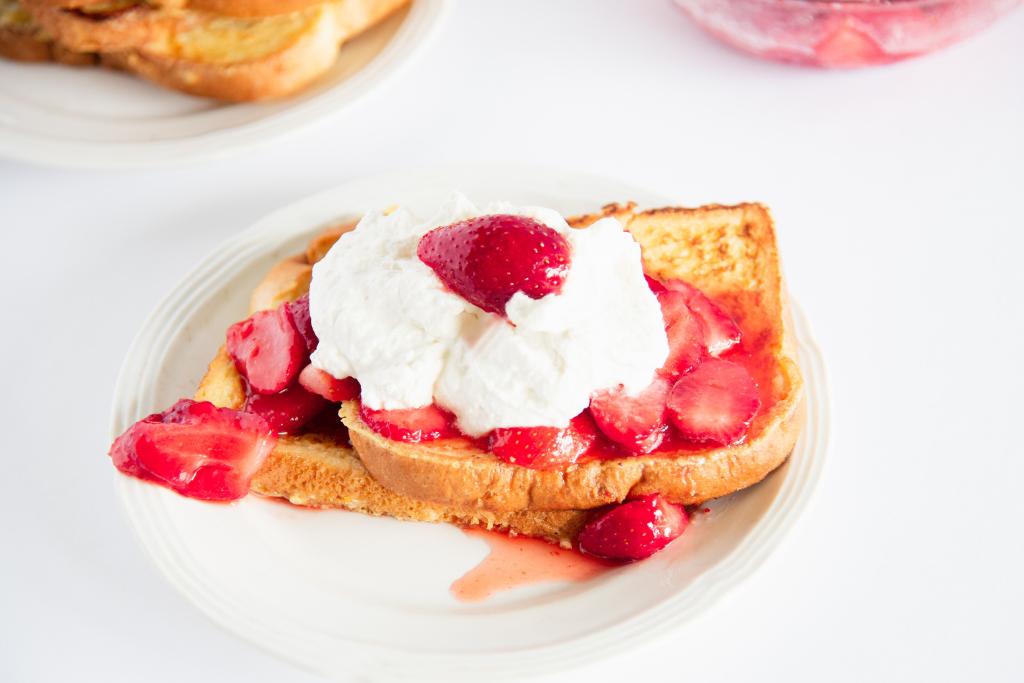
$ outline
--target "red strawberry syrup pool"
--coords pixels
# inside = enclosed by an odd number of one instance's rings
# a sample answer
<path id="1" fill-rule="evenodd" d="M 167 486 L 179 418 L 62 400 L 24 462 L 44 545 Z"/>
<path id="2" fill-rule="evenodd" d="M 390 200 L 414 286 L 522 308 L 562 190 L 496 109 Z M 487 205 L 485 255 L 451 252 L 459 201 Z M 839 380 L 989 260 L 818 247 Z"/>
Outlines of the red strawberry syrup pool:
<path id="1" fill-rule="evenodd" d="M 541 540 L 527 537 L 512 537 L 503 533 L 471 528 L 463 528 L 464 533 L 471 538 L 479 538 L 487 542 L 490 547 L 489 553 L 482 561 L 453 583 L 450 588 L 452 595 L 462 602 L 475 602 L 483 600 L 498 592 L 526 585 L 552 581 L 575 582 L 587 581 L 617 566 Z"/>

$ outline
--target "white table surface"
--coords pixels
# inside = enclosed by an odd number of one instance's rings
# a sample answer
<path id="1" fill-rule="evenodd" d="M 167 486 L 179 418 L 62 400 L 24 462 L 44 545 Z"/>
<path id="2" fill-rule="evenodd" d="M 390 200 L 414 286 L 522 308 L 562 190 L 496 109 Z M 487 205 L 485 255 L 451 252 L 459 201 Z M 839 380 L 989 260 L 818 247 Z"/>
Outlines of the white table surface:
<path id="1" fill-rule="evenodd" d="M 1024 10 L 972 40 L 926 58 L 880 69 L 831 73 L 762 63 L 729 51 L 703 36 L 665 0 L 637 2 L 460 2 L 434 49 L 390 87 L 370 97 L 343 121 L 309 130 L 264 150 L 208 165 L 140 172 L 65 171 L 0 161 L 0 309 L 4 312 L 0 406 L 8 439 L 4 449 L 3 542 L 0 552 L 0 681 L 320 681 L 219 630 L 180 598 L 147 561 L 122 515 L 106 456 L 109 400 L 119 364 L 135 332 L 156 301 L 211 247 L 275 208 L 328 186 L 381 170 L 455 162 L 512 161 L 562 165 L 617 176 L 692 204 L 757 199 L 774 207 L 789 286 L 808 313 L 830 366 L 834 400 L 834 440 L 821 487 L 811 508 L 757 575 L 695 623 L 627 656 L 595 664 L 558 681 L 637 680 L 642 673 L 672 680 L 1023 680 L 1020 611 L 1024 606 L 1022 454 L 1024 241 Z"/>

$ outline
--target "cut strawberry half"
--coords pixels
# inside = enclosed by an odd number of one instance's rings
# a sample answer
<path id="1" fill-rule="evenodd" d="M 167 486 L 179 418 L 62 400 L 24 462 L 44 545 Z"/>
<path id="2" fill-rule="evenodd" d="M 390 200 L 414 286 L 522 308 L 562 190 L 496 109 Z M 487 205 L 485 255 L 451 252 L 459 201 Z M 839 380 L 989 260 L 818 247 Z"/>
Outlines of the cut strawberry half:
<path id="1" fill-rule="evenodd" d="M 327 406 L 325 399 L 318 395 L 310 392 L 298 385 L 294 385 L 276 394 L 249 394 L 244 409 L 265 419 L 272 430 L 278 433 L 293 434 L 300 430 Z"/>
<path id="2" fill-rule="evenodd" d="M 298 379 L 299 384 L 308 391 L 318 395 L 333 403 L 358 398 L 360 393 L 360 386 L 356 378 L 348 377 L 339 380 L 326 372 L 309 364 L 300 373 Z"/>
<path id="3" fill-rule="evenodd" d="M 188 497 L 206 500 L 225 501 L 243 497 L 249 490 L 250 481 L 276 443 L 276 436 L 263 418 L 249 413 L 217 407 L 210 403 L 183 399 L 163 413 L 153 414 L 134 424 L 113 442 L 110 453 L 114 465 L 123 473 L 157 482 Z"/>
<path id="4" fill-rule="evenodd" d="M 514 215 L 489 215 L 470 219 L 434 229 L 421 238 L 416 252 L 420 260 L 432 269 L 447 287 L 483 310 L 504 316 L 506 303 L 518 291 L 536 300 L 550 293 L 560 291 L 570 265 L 570 248 L 566 239 L 555 230 L 531 218 Z"/>
<path id="5" fill-rule="evenodd" d="M 488 438 L 488 450 L 504 462 L 534 469 L 549 469 L 560 468 L 573 463 L 594 444 L 598 435 L 596 425 L 586 410 L 572 420 L 567 428 L 541 427 L 500 428 L 492 431 Z"/>
<path id="6" fill-rule="evenodd" d="M 293 322 L 286 306 L 282 305 L 276 309 L 257 312 L 247 319 L 234 324 L 227 331 L 227 349 L 239 372 L 247 379 L 252 390 L 258 393 L 275 394 L 289 386 L 302 368 L 307 357 L 306 344 Z"/>
<path id="7" fill-rule="evenodd" d="M 741 332 L 734 320 L 700 290 L 680 280 L 668 280 L 663 284 L 667 289 L 682 294 L 686 304 L 693 313 L 701 320 L 705 345 L 710 356 L 718 357 L 740 342 Z"/>
<path id="8" fill-rule="evenodd" d="M 671 421 L 686 439 L 698 443 L 733 444 L 744 438 L 751 421 L 761 406 L 757 385 L 744 367 L 733 362 L 717 359 L 709 359 L 695 370 L 679 379 L 670 391 L 667 402 L 668 411 Z"/>
<path id="9" fill-rule="evenodd" d="M 420 408 L 388 410 L 372 410 L 363 405 L 360 408 L 360 416 L 364 423 L 374 431 L 389 439 L 410 443 L 415 443 L 453 436 L 456 434 L 451 415 L 435 405 L 424 406 Z"/>
<path id="10" fill-rule="evenodd" d="M 686 303 L 686 298 L 683 293 L 669 290 L 665 290 L 657 295 L 662 308 L 669 348 L 669 355 L 658 373 L 671 379 L 687 373 L 699 365 L 705 354 L 704 329 L 701 320 L 694 314 Z"/>
<path id="11" fill-rule="evenodd" d="M 688 515 L 683 507 L 670 503 L 656 493 L 641 498 L 625 502 L 611 509 L 588 522 L 580 532 L 577 540 L 579 548 L 582 552 L 602 558 L 623 561 L 635 561 L 647 558 L 662 549 L 682 534 L 688 524 Z"/>
<path id="12" fill-rule="evenodd" d="M 632 453 L 640 454 L 652 452 L 662 441 L 667 428 L 666 415 L 666 401 L 671 385 L 667 379 L 659 376 L 644 390 L 635 396 L 627 395 L 622 387 L 596 394 L 591 398 L 590 411 L 598 427 L 605 436 Z"/>
<path id="13" fill-rule="evenodd" d="M 308 293 L 295 300 L 283 304 L 293 323 L 296 329 L 302 337 L 306 347 L 307 355 L 313 353 L 316 349 L 318 345 L 318 339 L 312 327 Z"/>

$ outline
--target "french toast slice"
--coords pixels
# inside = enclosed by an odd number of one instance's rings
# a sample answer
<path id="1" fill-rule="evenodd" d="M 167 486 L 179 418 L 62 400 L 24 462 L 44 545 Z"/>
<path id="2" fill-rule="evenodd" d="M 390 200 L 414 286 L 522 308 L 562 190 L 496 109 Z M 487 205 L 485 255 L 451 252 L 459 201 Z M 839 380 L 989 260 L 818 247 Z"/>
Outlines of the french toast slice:
<path id="1" fill-rule="evenodd" d="M 603 215 L 615 215 L 640 243 L 646 272 L 655 277 L 684 280 L 702 290 L 735 319 L 744 333 L 741 353 L 748 355 L 746 365 L 760 387 L 762 406 L 743 442 L 725 447 L 695 449 L 579 462 L 560 470 L 532 469 L 505 463 L 464 437 L 413 444 L 394 441 L 375 433 L 359 418 L 359 400 L 344 402 L 340 414 L 356 452 L 373 477 L 387 488 L 419 500 L 489 511 L 589 509 L 657 491 L 673 503 L 696 504 L 740 490 L 760 481 L 788 458 L 803 424 L 803 386 L 790 327 L 771 217 L 766 208 L 755 203 L 735 206 L 708 206 L 695 209 L 669 208 L 640 211 L 631 206 L 610 205 L 601 213 L 569 221 L 581 229 Z"/>
<path id="2" fill-rule="evenodd" d="M 748 365 L 762 389 L 766 407 L 752 424 L 749 438 L 742 444 L 723 448 L 596 461 L 553 473 L 508 465 L 458 439 L 411 445 L 380 438 L 358 419 L 358 402 L 346 402 L 339 413 L 347 428 L 348 442 L 328 429 L 282 439 L 252 482 L 254 492 L 314 507 L 337 507 L 406 519 L 479 525 L 552 540 L 567 547 L 591 514 L 589 509 L 636 495 L 658 492 L 677 503 L 695 503 L 725 495 L 760 481 L 787 458 L 803 424 L 802 384 L 786 311 L 770 215 L 760 205 L 638 211 L 631 205 L 609 205 L 599 214 L 568 219 L 574 227 L 583 227 L 608 214 L 618 217 L 642 244 L 647 272 L 662 277 L 684 277 L 718 301 L 741 325 L 754 362 Z M 311 240 L 305 254 L 280 261 L 251 295 L 250 310 L 270 309 L 307 291 L 313 265 L 354 222 L 344 221 Z M 223 348 L 209 367 L 195 398 L 228 407 L 241 407 L 245 400 L 244 384 Z M 427 485 L 410 479 L 424 475 Z M 557 508 L 554 501 L 576 503 Z"/>
<path id="3" fill-rule="evenodd" d="M 113 10 L 124 9 L 130 6 L 145 5 L 154 8 L 173 10 L 181 10 L 188 9 L 235 17 L 260 17 L 277 15 L 306 9 L 324 0 L 43 0 L 43 4 L 53 7 L 70 10 L 78 10 L 85 14 L 109 14 Z"/>
<path id="4" fill-rule="evenodd" d="M 331 0 L 310 5 L 296 11 L 256 17 L 233 17 L 189 9 L 162 9 L 125 0 L 116 0 L 111 4 L 94 6 L 91 12 L 54 6 L 47 0 L 22 0 L 22 5 L 36 25 L 61 48 L 74 53 L 99 53 L 103 64 L 132 72 L 158 84 L 188 93 L 231 101 L 253 101 L 284 97 L 304 88 L 334 65 L 341 44 L 373 26 L 404 6 L 410 0 Z"/>
<path id="5" fill-rule="evenodd" d="M 298 505 L 320 508 L 341 508 L 377 516 L 389 516 L 405 520 L 452 523 L 507 531 L 511 533 L 542 538 L 568 548 L 588 517 L 587 511 L 522 511 L 505 513 L 419 501 L 395 492 L 381 485 L 369 473 L 348 442 L 340 421 L 334 419 L 334 424 L 315 427 L 300 435 L 279 437 L 277 444 L 251 482 L 252 491 L 264 496 L 284 499 Z M 270 270 L 251 295 L 250 312 L 272 308 L 299 297 L 308 290 L 312 263 L 321 258 L 343 232 L 353 227 L 355 222 L 345 221 L 324 231 L 310 242 L 305 254 L 283 260 Z M 220 407 L 242 409 L 246 399 L 245 384 L 223 346 L 207 369 L 194 398 L 211 402 Z"/>
<path id="6" fill-rule="evenodd" d="M 0 57 L 17 61 L 36 62 L 57 62 L 72 65 L 90 65 L 98 62 L 98 56 L 92 53 L 83 53 L 72 51 L 57 43 L 42 29 L 24 9 L 17 0 L 0 0 Z"/>

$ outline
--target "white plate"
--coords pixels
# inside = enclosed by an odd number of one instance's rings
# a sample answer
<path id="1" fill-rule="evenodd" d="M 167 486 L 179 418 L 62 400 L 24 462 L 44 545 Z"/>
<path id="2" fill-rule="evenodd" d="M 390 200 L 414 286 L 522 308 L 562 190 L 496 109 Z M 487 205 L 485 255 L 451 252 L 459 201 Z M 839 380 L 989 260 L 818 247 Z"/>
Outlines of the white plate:
<path id="1" fill-rule="evenodd" d="M 335 116 L 411 64 L 437 32 L 451 0 L 415 0 L 409 7 L 341 47 L 337 62 L 321 80 L 295 97 L 268 103 L 230 104 L 169 91 L 136 77 L 99 68 L 0 61 L 0 155 L 40 163 L 85 167 L 151 166 L 216 157 L 262 144 L 324 118 Z"/>
<path id="2" fill-rule="evenodd" d="M 402 522 L 341 511 L 307 511 L 252 497 L 226 507 L 188 500 L 160 488 L 124 477 L 118 479 L 129 517 L 156 564 L 189 600 L 221 626 L 307 668 L 338 677 L 351 673 L 478 680 L 551 671 L 624 649 L 646 636 L 691 618 L 755 570 L 807 503 L 826 453 L 829 413 L 824 365 L 798 308 L 795 329 L 807 385 L 809 420 L 790 461 L 760 485 L 712 504 L 681 539 L 648 561 L 614 570 L 586 584 L 551 583 L 517 588 L 480 603 L 459 603 L 449 593 L 449 585 L 486 555 L 485 544 L 448 525 Z M 301 249 L 308 236 L 331 219 L 397 203 L 428 213 L 454 188 L 481 202 L 500 199 L 551 206 L 571 214 L 611 201 L 632 199 L 648 207 L 672 201 L 620 183 L 586 175 L 534 168 L 474 166 L 375 177 L 322 193 L 278 211 L 217 249 L 171 293 L 146 323 L 129 352 L 117 383 L 111 428 L 112 438 L 138 418 L 191 394 L 230 323 L 242 316 L 250 290 L 276 260 Z"/>

